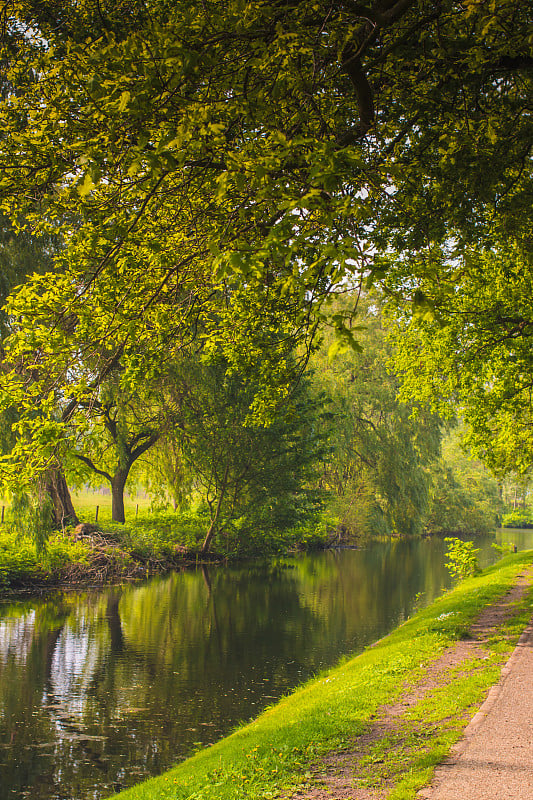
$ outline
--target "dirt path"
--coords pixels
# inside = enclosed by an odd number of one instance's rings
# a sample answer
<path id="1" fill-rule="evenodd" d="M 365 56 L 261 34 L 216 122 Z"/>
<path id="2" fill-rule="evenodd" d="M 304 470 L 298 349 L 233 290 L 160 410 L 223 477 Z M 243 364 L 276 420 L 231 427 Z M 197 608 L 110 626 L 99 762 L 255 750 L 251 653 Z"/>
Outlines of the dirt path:
<path id="1" fill-rule="evenodd" d="M 470 630 L 471 638 L 460 641 L 446 651 L 422 673 L 418 681 L 407 688 L 395 704 L 382 707 L 376 715 L 368 732 L 357 739 L 353 750 L 331 755 L 315 768 L 313 786 L 293 795 L 293 800 L 385 800 L 399 777 L 409 769 L 410 758 L 424 750 L 424 739 L 435 734 L 435 726 L 413 723 L 410 715 L 431 691 L 457 680 L 475 660 L 488 658 L 487 639 L 507 620 L 513 616 L 515 604 L 523 597 L 533 578 L 532 570 L 521 574 L 513 589 L 497 603 L 485 609 Z M 486 798 L 492 800 L 533 799 L 533 766 L 533 629 L 528 629 L 502 674 L 502 679 L 512 692 L 501 693 L 499 705 L 512 710 L 505 721 L 499 720 L 494 726 L 480 725 L 478 721 L 492 718 L 493 708 L 487 713 L 485 705 L 465 731 L 468 741 L 479 740 L 478 750 L 466 749 L 463 739 L 453 751 L 451 758 L 438 768 L 431 788 L 424 789 L 418 796 L 422 800 L 465 800 Z M 517 786 L 529 786 L 528 793 L 524 794 L 506 790 L 504 794 L 495 794 L 491 785 L 496 773 L 501 774 L 503 784 L 513 775 Z M 515 732 L 513 750 L 499 756 L 497 752 L 501 738 L 513 741 L 508 725 Z M 465 788 L 469 772 L 477 772 L 477 785 L 472 777 L 473 794 L 467 794 Z M 514 709 L 521 704 L 521 719 L 513 726 Z M 493 754 L 485 756 L 490 739 L 495 748 Z M 527 658 L 517 658 L 517 651 L 527 653 Z M 483 784 L 489 794 L 479 793 Z M 384 755 L 380 759 L 380 745 Z M 455 780 L 454 789 L 449 782 Z M 528 769 L 521 767 L 526 762 Z"/>

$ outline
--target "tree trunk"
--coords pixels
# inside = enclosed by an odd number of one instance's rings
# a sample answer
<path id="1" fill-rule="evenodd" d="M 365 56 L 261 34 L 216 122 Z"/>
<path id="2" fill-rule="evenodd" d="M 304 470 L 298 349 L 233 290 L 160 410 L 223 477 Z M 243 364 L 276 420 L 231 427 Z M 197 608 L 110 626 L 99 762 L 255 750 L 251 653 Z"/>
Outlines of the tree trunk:
<path id="1" fill-rule="evenodd" d="M 79 521 L 74 508 L 71 497 L 62 468 L 52 468 L 46 473 L 45 484 L 45 489 L 51 500 L 52 504 L 52 523 L 55 528 L 62 528 L 66 525 L 77 525 Z"/>
<path id="2" fill-rule="evenodd" d="M 112 519 L 114 522 L 125 523 L 124 492 L 127 476 L 123 471 L 118 471 L 113 477 L 111 482 L 112 502 Z"/>
<path id="3" fill-rule="evenodd" d="M 227 488 L 227 481 L 229 470 L 229 464 L 226 468 L 215 511 L 212 515 L 211 522 L 200 551 L 201 554 L 206 554 L 209 550 L 211 542 L 217 530 L 217 524 L 221 509 L 222 504 Z"/>

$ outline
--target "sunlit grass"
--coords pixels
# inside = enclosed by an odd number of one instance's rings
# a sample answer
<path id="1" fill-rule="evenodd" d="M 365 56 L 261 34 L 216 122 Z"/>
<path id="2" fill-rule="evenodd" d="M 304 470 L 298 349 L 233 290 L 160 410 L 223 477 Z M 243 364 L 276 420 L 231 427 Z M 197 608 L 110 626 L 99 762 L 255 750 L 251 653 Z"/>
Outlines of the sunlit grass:
<path id="1" fill-rule="evenodd" d="M 112 516 L 112 501 L 111 494 L 100 489 L 96 490 L 86 489 L 71 494 L 75 510 L 80 520 L 84 522 L 93 523 L 97 521 L 101 523 L 111 522 Z M 152 501 L 145 493 L 133 494 L 125 493 L 124 498 L 125 514 L 127 523 L 134 522 L 138 516 L 150 513 Z"/>

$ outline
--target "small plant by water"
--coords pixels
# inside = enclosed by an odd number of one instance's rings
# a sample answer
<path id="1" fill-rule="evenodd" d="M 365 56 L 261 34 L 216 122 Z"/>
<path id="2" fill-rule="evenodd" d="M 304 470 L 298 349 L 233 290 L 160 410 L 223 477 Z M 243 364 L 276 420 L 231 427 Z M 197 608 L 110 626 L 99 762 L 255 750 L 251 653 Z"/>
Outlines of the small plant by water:
<path id="1" fill-rule="evenodd" d="M 460 580 L 476 575 L 480 572 L 480 568 L 477 558 L 480 551 L 474 547 L 473 541 L 464 541 L 455 537 L 448 537 L 444 539 L 448 545 L 447 558 L 445 565 L 453 578 Z"/>

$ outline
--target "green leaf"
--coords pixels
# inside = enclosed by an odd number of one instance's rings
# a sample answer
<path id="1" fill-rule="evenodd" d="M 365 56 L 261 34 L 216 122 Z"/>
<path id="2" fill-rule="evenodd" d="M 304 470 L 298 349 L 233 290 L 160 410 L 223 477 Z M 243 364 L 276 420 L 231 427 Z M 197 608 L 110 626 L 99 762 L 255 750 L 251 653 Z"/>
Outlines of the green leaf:
<path id="1" fill-rule="evenodd" d="M 128 91 L 123 91 L 120 97 L 118 108 L 119 112 L 123 113 L 126 109 L 129 103 L 132 94 Z"/>
<path id="2" fill-rule="evenodd" d="M 77 190 L 80 196 L 84 197 L 88 195 L 95 186 L 93 179 L 89 171 L 85 173 L 83 181 L 77 185 Z"/>

